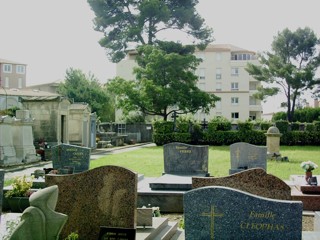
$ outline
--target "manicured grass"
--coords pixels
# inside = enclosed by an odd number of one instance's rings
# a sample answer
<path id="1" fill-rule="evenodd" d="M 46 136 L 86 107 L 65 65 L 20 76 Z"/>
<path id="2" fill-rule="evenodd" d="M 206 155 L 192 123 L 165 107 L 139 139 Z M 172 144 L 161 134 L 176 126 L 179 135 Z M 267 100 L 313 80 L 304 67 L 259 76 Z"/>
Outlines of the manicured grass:
<path id="1" fill-rule="evenodd" d="M 161 176 L 164 170 L 163 157 L 163 147 L 147 147 L 132 151 L 109 155 L 96 160 L 91 161 L 90 168 L 94 168 L 106 165 L 112 165 L 121 166 L 143 175 L 146 177 L 156 177 Z M 267 173 L 274 175 L 284 180 L 288 180 L 291 175 L 304 175 L 303 169 L 299 166 L 301 162 L 311 160 L 320 166 L 320 147 L 316 146 L 280 146 L 280 152 L 283 158 L 285 156 L 289 157 L 289 162 L 285 162 L 270 160 L 267 163 Z M 230 163 L 230 157 L 229 146 L 209 146 L 209 171 L 211 175 L 216 177 L 227 176 L 229 175 Z M 319 174 L 319 168 L 313 171 L 313 174 Z"/>

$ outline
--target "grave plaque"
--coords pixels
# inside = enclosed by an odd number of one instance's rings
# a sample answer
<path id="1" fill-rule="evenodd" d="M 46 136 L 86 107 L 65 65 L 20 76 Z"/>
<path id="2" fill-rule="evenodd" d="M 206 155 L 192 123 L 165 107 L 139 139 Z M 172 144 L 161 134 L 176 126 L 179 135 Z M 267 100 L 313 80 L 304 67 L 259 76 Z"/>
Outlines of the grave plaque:
<path id="1" fill-rule="evenodd" d="M 229 174 L 233 174 L 247 169 L 254 168 L 261 168 L 267 171 L 267 147 L 263 146 L 258 146 L 243 142 L 239 142 L 230 145 L 230 153 L 231 169 L 229 170 Z"/>
<path id="2" fill-rule="evenodd" d="M 136 230 L 134 229 L 116 228 L 101 227 L 100 230 L 99 239 L 97 240 L 135 240 Z"/>
<path id="3" fill-rule="evenodd" d="M 302 236 L 302 212 L 303 210 L 301 201 L 293 201 L 277 200 L 260 197 L 231 188 L 215 186 L 217 187 L 204 187 L 189 191 L 184 194 L 185 239 L 231 239 L 235 240 L 239 239 L 251 239 L 268 240 L 272 239 L 283 240 L 301 240 Z"/>
<path id="4" fill-rule="evenodd" d="M 188 175 L 208 175 L 208 146 L 204 145 L 203 146 L 199 145 L 189 145 L 187 144 L 174 142 L 174 143 L 165 144 L 163 148 L 164 150 L 164 170 L 165 174 Z"/>
<path id="5" fill-rule="evenodd" d="M 122 167 L 109 165 L 92 169 L 81 173 L 68 175 L 60 175 L 50 174 L 46 175 L 46 182 L 47 186 L 58 185 L 59 189 L 59 197 L 56 208 L 56 211 L 66 214 L 68 216 L 68 220 L 61 233 L 62 239 L 66 238 L 70 233 L 77 230 L 81 239 L 92 240 L 97 240 L 100 232 L 100 227 L 115 228 L 126 228 L 135 229 L 136 225 L 137 189 L 137 174 L 129 170 Z"/>
<path id="6" fill-rule="evenodd" d="M 1 222 L 2 206 L 3 194 L 4 178 L 4 170 L 0 169 L 0 191 L 1 189 L 0 194 L 0 222 Z"/>
<path id="7" fill-rule="evenodd" d="M 56 146 L 52 147 L 52 156 L 51 154 L 52 160 L 53 168 L 59 170 L 59 172 L 66 173 L 71 173 L 67 171 L 71 168 L 72 168 L 74 173 L 77 173 L 89 170 L 90 160 L 91 149 L 86 147 L 82 147 L 73 145 L 65 144 L 61 144 Z"/>

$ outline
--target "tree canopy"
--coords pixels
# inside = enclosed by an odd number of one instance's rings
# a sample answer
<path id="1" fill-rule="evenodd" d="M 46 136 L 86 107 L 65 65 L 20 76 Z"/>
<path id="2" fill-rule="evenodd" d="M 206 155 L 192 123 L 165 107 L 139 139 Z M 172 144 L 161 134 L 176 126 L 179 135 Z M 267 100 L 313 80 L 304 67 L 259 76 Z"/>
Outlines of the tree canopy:
<path id="1" fill-rule="evenodd" d="M 123 109 L 125 115 L 132 111 L 139 111 L 144 114 L 161 116 L 165 120 L 174 110 L 178 113 L 194 113 L 201 110 L 207 113 L 210 111 L 210 108 L 215 106 L 215 101 L 219 100 L 218 96 L 201 91 L 196 85 L 198 77 L 194 75 L 194 71 L 198 65 L 200 60 L 192 54 L 193 48 L 189 46 L 184 47 L 180 44 L 171 42 L 162 44 L 155 46 L 147 45 L 139 47 L 137 61 L 139 67 L 134 68 L 135 80 L 127 80 L 117 77 L 107 83 L 108 89 L 117 95 L 118 106 Z M 175 48 L 175 52 L 171 51 Z"/>
<path id="2" fill-rule="evenodd" d="M 260 54 L 259 59 L 260 64 L 256 65 L 249 63 L 246 69 L 248 73 L 258 80 L 267 83 L 267 87 L 262 88 L 256 96 L 263 100 L 270 96 L 276 95 L 281 92 L 285 94 L 286 98 L 286 102 L 282 105 L 287 107 L 287 120 L 291 122 L 292 121 L 296 105 L 297 98 L 301 96 L 304 92 L 304 91 L 312 89 L 319 81 L 315 75 L 317 69 L 320 63 L 320 56 L 317 48 L 319 45 L 319 40 L 315 34 L 310 28 L 307 27 L 303 29 L 299 28 L 293 32 L 286 28 L 275 37 L 272 43 L 272 48 L 273 52 L 267 52 L 263 54 Z"/>
<path id="3" fill-rule="evenodd" d="M 103 33 L 104 37 L 99 42 L 101 46 L 107 49 L 107 53 L 112 62 L 118 62 L 124 58 L 128 49 L 136 48 L 139 45 L 153 45 L 156 39 L 160 40 L 159 36 L 162 32 L 170 30 L 175 30 L 183 32 L 192 38 L 193 44 L 198 44 L 199 48 L 204 47 L 213 40 L 212 36 L 212 29 L 206 26 L 203 20 L 196 10 L 197 0 L 125 0 L 121 1 L 115 0 L 88 0 L 89 5 L 95 14 L 94 22 L 95 30 Z"/>
<path id="4" fill-rule="evenodd" d="M 92 112 L 96 112 L 98 117 L 103 121 L 114 121 L 114 103 L 113 99 L 102 84 L 100 84 L 98 80 L 94 75 L 90 74 L 86 75 L 80 70 L 71 68 L 66 71 L 65 81 L 59 85 L 58 89 L 58 93 L 71 99 L 75 102 L 84 102 L 89 104 L 92 110 Z"/>

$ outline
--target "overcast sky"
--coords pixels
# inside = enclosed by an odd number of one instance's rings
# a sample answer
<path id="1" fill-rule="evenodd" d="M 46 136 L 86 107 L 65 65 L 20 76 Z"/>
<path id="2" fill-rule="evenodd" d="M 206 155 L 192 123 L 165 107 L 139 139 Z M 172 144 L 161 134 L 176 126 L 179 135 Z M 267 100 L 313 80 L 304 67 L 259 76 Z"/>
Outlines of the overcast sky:
<path id="1" fill-rule="evenodd" d="M 86 0 L 0 0 L 0 58 L 11 60 L 27 64 L 27 85 L 32 85 L 56 81 L 65 77 L 66 70 L 71 67 L 80 69 L 85 73 L 93 73 L 102 83 L 115 76 L 115 64 L 110 63 L 107 58 L 104 49 L 97 43 L 102 36 L 101 33 L 94 31 L 92 22 L 94 15 Z M 320 37 L 319 8 L 320 2 L 316 0 L 216 0 L 199 0 L 198 10 L 200 14 L 206 21 L 207 25 L 213 28 L 214 32 L 215 43 L 227 43 L 256 52 L 269 51 L 273 38 L 280 31 L 287 27 L 294 32 L 299 27 L 303 28 L 308 26 Z"/>

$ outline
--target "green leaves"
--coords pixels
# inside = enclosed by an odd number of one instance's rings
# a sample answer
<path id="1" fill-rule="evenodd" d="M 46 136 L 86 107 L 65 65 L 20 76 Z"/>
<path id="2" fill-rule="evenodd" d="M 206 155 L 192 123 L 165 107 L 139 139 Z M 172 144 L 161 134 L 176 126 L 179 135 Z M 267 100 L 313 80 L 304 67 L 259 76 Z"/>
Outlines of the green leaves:
<path id="1" fill-rule="evenodd" d="M 278 87 L 272 86 L 265 89 L 260 89 L 259 93 L 255 96 L 261 99 L 265 99 L 268 96 L 272 96 L 279 92 L 285 93 L 287 100 L 287 118 L 290 122 L 292 121 L 295 109 L 295 102 L 297 98 L 303 94 L 306 89 L 313 89 L 313 87 L 320 82 L 315 77 L 315 73 L 320 64 L 317 48 L 319 44 L 319 40 L 311 29 L 307 27 L 303 29 L 299 28 L 293 32 L 286 28 L 275 37 L 272 46 L 273 53 L 268 52 L 259 56 L 259 65 L 248 64 L 246 71 L 257 80 L 270 84 L 274 83 Z"/>
<path id="2" fill-rule="evenodd" d="M 198 1 L 190 0 L 179 1 L 175 0 L 161 1 L 163 0 L 128 0 L 124 1 L 112 0 L 87 0 L 96 16 L 94 20 L 95 30 L 103 33 L 104 37 L 99 42 L 101 46 L 107 49 L 109 58 L 113 62 L 118 62 L 124 58 L 127 50 L 137 46 L 147 44 L 152 45 L 158 40 L 160 40 L 159 34 L 164 31 L 171 30 L 183 32 L 187 34 L 195 44 L 205 46 L 213 40 L 212 36 L 213 30 L 206 26 L 204 21 L 197 12 L 195 7 Z"/>
<path id="3" fill-rule="evenodd" d="M 196 86 L 197 78 L 193 73 L 194 68 L 199 64 L 199 60 L 193 55 L 187 53 L 192 50 L 187 46 L 185 49 L 181 44 L 171 43 L 159 45 L 164 46 L 164 50 L 159 46 L 152 46 L 148 45 L 139 47 L 137 61 L 140 66 L 133 69 L 137 79 L 133 81 L 127 81 L 118 77 L 108 83 L 108 87 L 117 97 L 118 105 L 127 114 L 131 111 L 138 110 L 147 115 L 157 115 L 166 119 L 172 110 L 177 110 L 181 113 L 196 113 L 199 109 L 207 113 L 210 109 L 219 98 L 214 95 L 203 92 Z M 169 52 L 169 49 L 174 49 L 179 52 Z M 182 52 L 185 54 L 180 54 Z"/>

